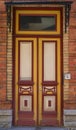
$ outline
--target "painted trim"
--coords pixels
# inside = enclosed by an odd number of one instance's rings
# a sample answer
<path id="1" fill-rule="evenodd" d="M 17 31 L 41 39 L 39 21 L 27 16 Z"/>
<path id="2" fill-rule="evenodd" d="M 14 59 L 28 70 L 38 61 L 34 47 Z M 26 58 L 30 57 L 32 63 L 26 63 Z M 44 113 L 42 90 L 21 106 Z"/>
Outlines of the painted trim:
<path id="1" fill-rule="evenodd" d="M 38 2 L 34 1 L 33 2 L 31 1 L 28 2 L 28 1 L 23 2 L 25 1 L 19 1 L 18 2 L 16 1 L 11 2 L 13 1 L 10 2 L 5 2 L 6 5 L 17 5 L 28 4 L 32 4 L 30 5 L 35 4 L 49 4 L 56 5 L 54 4 L 61 5 L 65 5 L 72 4 L 74 2 L 70 0 L 68 1 L 54 1 L 56 2 L 50 1 L 36 1 Z"/>
<path id="2" fill-rule="evenodd" d="M 15 33 L 17 34 L 21 34 L 21 35 L 26 34 L 30 35 L 28 34 L 41 35 L 57 35 L 61 33 L 60 30 L 61 32 L 60 27 L 59 25 L 61 24 L 60 21 L 61 21 L 60 18 L 61 12 L 61 8 L 58 8 L 58 10 L 54 9 L 56 10 L 50 8 L 46 9 L 42 8 L 41 10 L 39 9 L 34 9 L 36 8 L 31 9 L 33 8 L 26 9 L 28 8 L 24 8 L 24 10 L 15 10 L 15 16 L 16 14 L 15 18 L 16 16 L 16 22 L 15 27 L 16 25 L 15 30 L 16 28 Z M 39 16 L 40 15 L 49 16 L 53 15 L 51 16 L 56 16 L 57 30 L 55 31 L 20 31 L 19 28 L 19 16 L 22 15 L 31 15 L 29 16 L 36 15 L 34 16 L 38 15 Z"/>

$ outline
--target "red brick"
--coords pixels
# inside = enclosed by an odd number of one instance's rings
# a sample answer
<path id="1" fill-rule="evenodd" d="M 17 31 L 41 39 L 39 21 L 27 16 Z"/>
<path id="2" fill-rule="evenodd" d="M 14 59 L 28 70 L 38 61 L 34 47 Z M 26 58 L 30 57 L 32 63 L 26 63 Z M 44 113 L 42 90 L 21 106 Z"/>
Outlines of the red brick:
<path id="1" fill-rule="evenodd" d="M 71 8 L 71 12 L 75 12 L 76 10 L 76 0 L 73 0 L 73 2 Z"/>
<path id="2" fill-rule="evenodd" d="M 72 28 L 69 30 L 69 36 L 70 40 L 76 39 L 76 29 Z"/>

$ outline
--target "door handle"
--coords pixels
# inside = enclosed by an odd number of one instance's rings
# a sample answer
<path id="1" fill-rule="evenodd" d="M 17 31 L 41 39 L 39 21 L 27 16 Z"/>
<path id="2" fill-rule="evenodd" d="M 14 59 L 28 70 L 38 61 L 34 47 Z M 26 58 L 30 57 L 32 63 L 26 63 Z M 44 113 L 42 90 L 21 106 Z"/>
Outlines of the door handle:
<path id="1" fill-rule="evenodd" d="M 42 91 L 42 87 L 39 87 L 39 90 Z"/>

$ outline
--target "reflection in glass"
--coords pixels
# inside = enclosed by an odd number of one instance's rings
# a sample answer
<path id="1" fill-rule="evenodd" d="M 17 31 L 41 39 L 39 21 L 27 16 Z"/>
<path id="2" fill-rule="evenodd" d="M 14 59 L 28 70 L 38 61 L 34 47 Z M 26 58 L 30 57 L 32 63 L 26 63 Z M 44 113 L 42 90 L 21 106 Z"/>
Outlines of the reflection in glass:
<path id="1" fill-rule="evenodd" d="M 42 30 L 43 32 L 43 30 L 48 31 L 55 31 L 56 29 L 56 25 L 55 21 L 56 23 L 55 16 L 20 16 L 20 21 L 19 19 L 20 23 L 20 30 L 23 31 L 38 31 Z"/>

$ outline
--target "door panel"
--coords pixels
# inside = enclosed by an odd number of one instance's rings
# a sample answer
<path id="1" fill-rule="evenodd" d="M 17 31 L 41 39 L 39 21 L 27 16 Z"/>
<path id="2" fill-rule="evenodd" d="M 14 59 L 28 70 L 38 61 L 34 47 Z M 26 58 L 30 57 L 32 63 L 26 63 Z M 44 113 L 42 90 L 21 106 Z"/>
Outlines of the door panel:
<path id="1" fill-rule="evenodd" d="M 39 65 L 38 64 L 39 68 L 39 104 L 40 118 L 39 118 L 41 126 L 42 125 L 59 125 L 61 120 L 61 92 L 60 94 L 61 90 L 61 66 L 60 62 L 61 64 L 60 58 L 61 60 L 60 47 L 60 39 L 58 38 L 39 38 L 39 63 L 38 61 Z"/>
<path id="2" fill-rule="evenodd" d="M 18 125 L 60 125 L 61 119 L 61 75 L 61 65 L 60 42 L 60 38 L 33 38 L 29 37 L 31 38 L 16 38 L 15 43 L 15 124 Z"/>
<path id="3" fill-rule="evenodd" d="M 34 108 L 34 103 L 36 103 L 37 98 L 35 92 L 37 93 L 37 86 L 36 88 L 37 80 L 37 61 L 36 63 L 37 59 L 37 55 L 33 53 L 35 53 L 35 50 L 37 54 L 37 52 L 36 48 L 37 44 L 36 45 L 37 41 L 36 38 L 16 38 L 16 39 L 15 43 L 16 41 L 15 48 L 16 48 L 15 53 L 16 54 L 15 59 L 16 59 L 15 62 L 15 76 L 16 74 L 15 81 L 15 85 L 16 83 L 15 90 L 15 124 L 18 125 L 35 125 L 35 121 L 37 116 L 36 115 L 36 108 Z M 35 95 L 35 99 L 34 97 Z"/>

